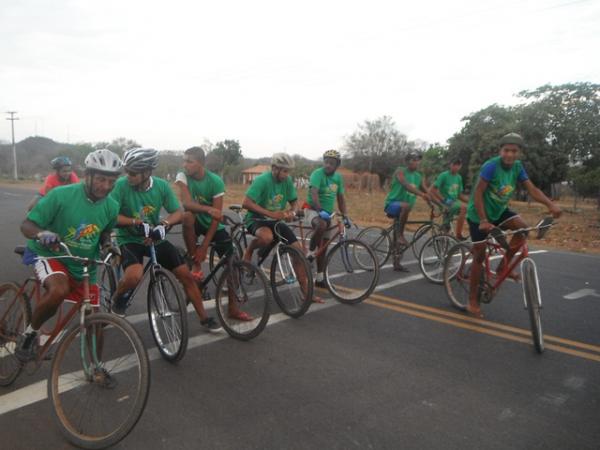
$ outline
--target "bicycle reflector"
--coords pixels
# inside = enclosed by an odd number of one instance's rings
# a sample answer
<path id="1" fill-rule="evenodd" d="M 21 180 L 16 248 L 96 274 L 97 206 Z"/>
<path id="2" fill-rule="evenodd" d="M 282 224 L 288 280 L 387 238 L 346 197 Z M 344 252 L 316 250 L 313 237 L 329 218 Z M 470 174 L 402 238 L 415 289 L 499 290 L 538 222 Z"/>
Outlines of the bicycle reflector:
<path id="1" fill-rule="evenodd" d="M 536 239 L 542 239 L 550 228 L 554 222 L 554 221 L 553 217 L 548 216 L 550 217 L 546 217 L 539 222 L 536 227 L 538 231 Z"/>

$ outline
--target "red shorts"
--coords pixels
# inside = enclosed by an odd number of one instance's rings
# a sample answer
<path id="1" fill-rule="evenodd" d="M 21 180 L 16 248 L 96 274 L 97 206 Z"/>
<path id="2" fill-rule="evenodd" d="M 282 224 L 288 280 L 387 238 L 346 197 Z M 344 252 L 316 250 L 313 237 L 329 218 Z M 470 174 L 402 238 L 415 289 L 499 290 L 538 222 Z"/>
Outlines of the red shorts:
<path id="1" fill-rule="evenodd" d="M 84 296 L 83 282 L 75 280 L 69 273 L 67 269 L 60 261 L 53 259 L 47 260 L 38 260 L 33 267 L 37 278 L 43 284 L 46 278 L 55 274 L 61 273 L 68 278 L 70 288 L 70 292 L 68 296 L 65 300 L 70 302 L 79 303 L 83 300 Z M 98 286 L 95 284 L 90 284 L 89 289 L 90 299 L 92 306 L 98 306 L 99 292 Z"/>

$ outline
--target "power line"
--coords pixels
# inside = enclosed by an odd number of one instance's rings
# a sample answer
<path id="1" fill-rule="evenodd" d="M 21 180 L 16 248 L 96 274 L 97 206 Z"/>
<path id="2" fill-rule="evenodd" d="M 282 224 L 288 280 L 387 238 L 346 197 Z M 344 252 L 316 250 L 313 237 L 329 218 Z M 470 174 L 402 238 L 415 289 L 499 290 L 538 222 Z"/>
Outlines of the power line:
<path id="1" fill-rule="evenodd" d="M 11 116 L 5 120 L 11 120 L 12 138 L 13 160 L 13 169 L 14 179 L 16 180 L 18 179 L 17 164 L 16 148 L 14 130 L 14 122 L 15 120 L 19 120 L 19 118 L 14 117 L 17 112 L 15 111 L 7 111 L 9 112 L 5 112 Z"/>

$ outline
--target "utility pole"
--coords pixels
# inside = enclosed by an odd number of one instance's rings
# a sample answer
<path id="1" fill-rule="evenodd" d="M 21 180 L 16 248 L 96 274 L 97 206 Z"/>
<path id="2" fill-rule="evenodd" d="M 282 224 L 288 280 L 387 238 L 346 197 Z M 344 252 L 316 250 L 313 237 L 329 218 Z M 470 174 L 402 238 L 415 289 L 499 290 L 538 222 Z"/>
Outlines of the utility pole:
<path id="1" fill-rule="evenodd" d="M 12 135 L 12 141 L 13 157 L 14 179 L 16 180 L 18 179 L 17 164 L 16 148 L 14 130 L 14 122 L 15 120 L 19 120 L 19 118 L 15 118 L 14 115 L 18 112 L 14 111 L 8 111 L 7 114 L 9 114 L 10 118 L 5 119 L 11 121 Z"/>

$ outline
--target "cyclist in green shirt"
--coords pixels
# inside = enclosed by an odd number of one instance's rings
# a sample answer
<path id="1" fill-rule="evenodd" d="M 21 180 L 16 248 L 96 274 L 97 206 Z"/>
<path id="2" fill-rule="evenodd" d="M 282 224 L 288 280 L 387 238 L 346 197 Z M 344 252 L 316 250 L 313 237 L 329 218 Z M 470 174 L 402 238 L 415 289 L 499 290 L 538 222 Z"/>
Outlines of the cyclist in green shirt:
<path id="1" fill-rule="evenodd" d="M 408 244 L 404 236 L 404 229 L 410 212 L 414 206 L 417 196 L 422 197 L 425 201 L 430 202 L 430 198 L 427 192 L 427 188 L 424 177 L 418 170 L 419 165 L 422 158 L 420 154 L 416 153 L 409 153 L 406 158 L 406 167 L 401 166 L 397 168 L 393 176 L 390 191 L 386 197 L 384 210 L 388 217 L 398 219 L 398 223 L 396 240 L 398 247 L 394 251 L 393 268 L 397 271 L 407 271 L 401 264 L 402 253 L 401 249 Z"/>
<path id="2" fill-rule="evenodd" d="M 62 254 L 57 244 L 62 241 L 75 256 L 97 259 L 99 254 L 99 244 L 110 248 L 110 233 L 117 220 L 118 204 L 109 195 L 121 170 L 122 162 L 117 155 L 106 149 L 101 149 L 88 154 L 85 160 L 85 177 L 83 182 L 54 188 L 37 202 L 21 225 L 21 230 L 24 236 L 29 239 L 22 261 L 28 265 L 34 265 L 35 274 L 45 290 L 32 316 L 31 322 L 18 341 L 15 355 L 23 362 L 31 360 L 34 356 L 39 327 L 54 315 L 65 298 L 74 301 L 82 300 L 84 295 L 82 281 L 83 270 L 80 263 L 68 259 L 58 260 L 37 260 L 38 256 L 56 256 Z M 98 307 L 98 288 L 95 283 L 96 269 L 91 265 L 89 269 L 90 278 L 89 295 L 93 306 Z"/>
<path id="3" fill-rule="evenodd" d="M 219 258 L 233 250 L 232 239 L 221 222 L 223 215 L 223 203 L 225 191 L 225 185 L 221 177 L 205 168 L 205 151 L 200 147 L 191 147 L 184 152 L 183 161 L 184 171 L 177 174 L 175 184 L 178 188 L 180 199 L 185 211 L 183 219 L 183 236 L 188 255 L 194 262 L 192 274 L 195 279 L 202 279 L 201 265 L 207 255 L 209 244 L 213 241 Z M 230 297 L 228 313 L 229 317 L 239 320 L 246 321 L 252 320 L 251 316 L 240 310 L 233 298 L 233 288 L 229 292 Z M 199 247 L 195 246 L 199 235 L 203 235 L 204 239 Z"/>
<path id="4" fill-rule="evenodd" d="M 191 301 L 205 329 L 209 331 L 217 331 L 221 328 L 217 322 L 205 312 L 200 291 L 190 271 L 174 245 L 165 239 L 167 230 L 175 224 L 182 223 L 183 211 L 174 193 L 166 180 L 151 175 L 158 164 L 158 152 L 153 149 L 136 148 L 126 152 L 124 156 L 124 165 L 127 176 L 119 179 L 111 196 L 120 204 L 118 220 L 117 241 L 121 250 L 124 274 L 118 285 L 114 296 L 113 311 L 124 316 L 129 296 L 143 277 L 143 258 L 150 255 L 148 244 L 150 239 L 154 240 L 157 260 L 164 267 L 175 275 L 181 283 L 187 296 Z M 160 219 L 159 213 L 163 207 L 168 213 L 165 219 Z"/>
<path id="5" fill-rule="evenodd" d="M 459 240 L 465 240 L 462 233 L 466 216 L 466 207 L 462 202 L 467 203 L 469 199 L 463 192 L 463 184 L 462 177 L 459 172 L 462 166 L 462 160 L 459 158 L 454 158 L 451 162 L 448 170 L 441 173 L 431 187 L 429 191 L 432 198 L 447 208 L 450 215 L 450 222 L 458 214 L 456 229 L 456 235 Z"/>
<path id="6" fill-rule="evenodd" d="M 337 199 L 339 208 L 343 216 L 345 226 L 350 227 L 350 222 L 346 215 L 347 211 L 345 202 L 343 177 L 336 171 L 341 163 L 341 155 L 339 151 L 333 149 L 326 151 L 323 155 L 323 167 L 314 170 L 310 176 L 309 191 L 307 202 L 310 207 L 306 209 L 305 220 L 310 223 L 314 231 L 313 235 L 310 241 L 307 257 L 312 258 L 323 238 L 327 243 L 336 232 L 335 228 L 328 230 L 331 225 L 331 216 L 334 211 L 335 200 Z M 315 286 L 326 288 L 323 273 L 326 255 L 324 251 L 317 259 L 317 275 L 315 281 Z"/>
<path id="7" fill-rule="evenodd" d="M 254 249 L 267 247 L 273 242 L 275 224 L 282 220 L 289 221 L 295 219 L 298 201 L 296 189 L 288 172 L 296 166 L 293 159 L 285 153 L 277 153 L 272 156 L 271 170 L 256 177 L 246 192 L 242 206 L 248 210 L 245 219 L 248 231 L 256 237 L 248 246 L 244 255 L 245 261 L 251 261 Z M 302 251 L 302 247 L 298 241 L 295 234 L 286 224 L 279 224 L 276 231 L 281 234 L 286 244 L 295 246 L 298 250 Z M 286 210 L 287 203 L 291 204 L 290 209 Z"/>
<path id="8" fill-rule="evenodd" d="M 467 215 L 471 237 L 474 244 L 473 251 L 475 262 L 471 270 L 468 313 L 477 317 L 483 317 L 477 300 L 477 296 L 483 261 L 485 257 L 486 245 L 483 241 L 491 230 L 496 226 L 506 229 L 514 230 L 528 227 L 519 215 L 508 208 L 509 202 L 517 188 L 518 182 L 523 185 L 534 200 L 547 206 L 551 214 L 555 217 L 560 217 L 561 209 L 531 182 L 518 156 L 524 145 L 523 137 L 515 133 L 509 133 L 500 139 L 500 146 L 499 155 L 486 161 L 481 168 L 477 184 L 471 195 L 468 206 Z M 510 241 L 506 259 L 509 263 L 527 236 L 515 234 Z M 519 275 L 514 273 L 509 276 L 518 281 Z M 498 267 L 497 272 L 501 271 L 503 267 Z"/>

